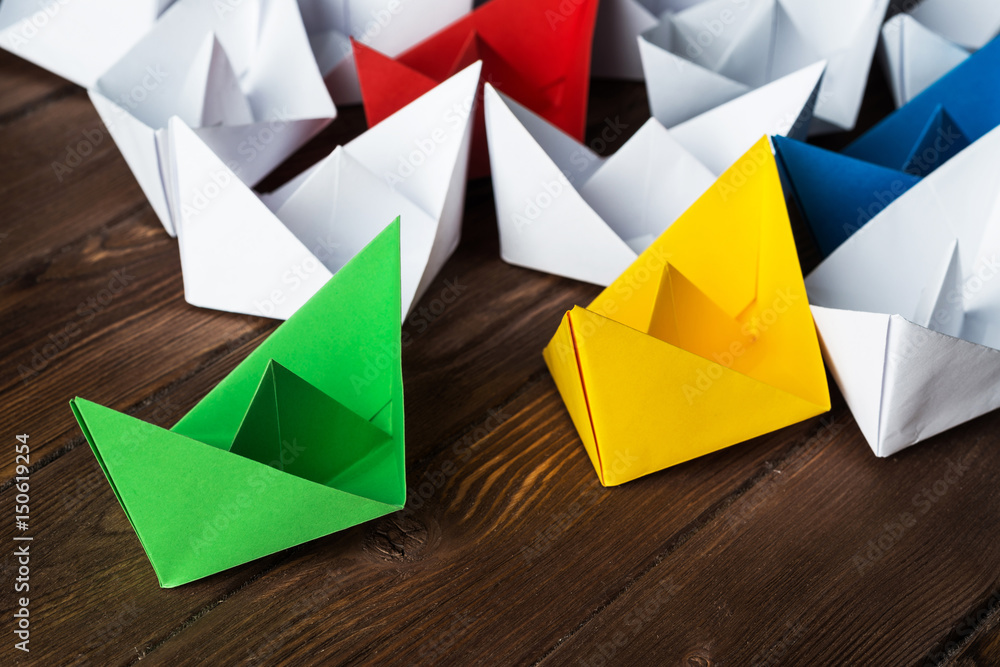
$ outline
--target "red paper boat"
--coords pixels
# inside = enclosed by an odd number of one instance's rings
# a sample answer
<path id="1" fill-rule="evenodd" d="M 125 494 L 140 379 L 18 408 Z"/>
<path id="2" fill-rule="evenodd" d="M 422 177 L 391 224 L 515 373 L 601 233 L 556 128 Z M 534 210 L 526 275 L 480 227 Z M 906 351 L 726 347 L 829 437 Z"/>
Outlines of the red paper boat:
<path id="1" fill-rule="evenodd" d="M 591 46 L 598 0 L 493 0 L 393 59 L 358 42 L 354 42 L 354 52 L 368 125 L 374 125 L 473 62 L 483 60 L 482 79 L 579 140 L 583 138 L 590 71 Z M 482 104 L 477 112 L 469 174 L 472 178 L 486 176 L 489 168 Z M 442 117 L 442 128 L 449 120 Z"/>

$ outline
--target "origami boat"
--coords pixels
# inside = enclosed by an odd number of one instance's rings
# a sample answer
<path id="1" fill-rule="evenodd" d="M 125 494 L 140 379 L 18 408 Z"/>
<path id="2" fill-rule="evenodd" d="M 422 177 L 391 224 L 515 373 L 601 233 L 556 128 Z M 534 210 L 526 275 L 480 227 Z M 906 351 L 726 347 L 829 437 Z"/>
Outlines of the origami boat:
<path id="1" fill-rule="evenodd" d="M 825 412 L 831 408 L 827 382 L 776 167 L 766 137 L 741 158 L 589 306 L 568 311 L 543 355 L 602 485 L 614 486 Z"/>
<path id="2" fill-rule="evenodd" d="M 996 38 L 906 104 L 858 138 L 839 154 L 776 136 L 774 142 L 790 196 L 796 201 L 824 256 L 828 255 L 853 233 L 924 177 L 957 155 L 971 143 L 1000 124 L 1000 87 L 996 86 L 1000 57 L 1000 38 Z"/>
<path id="3" fill-rule="evenodd" d="M 828 70 L 817 98 L 811 133 L 853 129 L 856 122 L 879 32 L 889 0 L 853 0 L 849 2 L 817 2 L 813 0 L 706 0 L 680 12 L 663 14 L 661 23 L 640 37 L 640 52 L 654 115 L 669 128 L 816 62 L 827 61 Z"/>
<path id="4" fill-rule="evenodd" d="M 651 242 L 689 207 L 716 180 L 710 171 L 686 151 L 656 119 L 649 119 L 611 158 L 604 158 L 486 84 L 485 102 L 493 181 L 502 256 L 506 262 L 605 286 L 622 273 Z M 611 133 L 623 131 L 611 121 L 605 129 Z"/>
<path id="5" fill-rule="evenodd" d="M 174 0 L 134 0 L 124 3 L 113 0 L 74 0 L 70 2 L 41 3 L 36 0 L 4 0 L 0 5 L 0 47 L 85 88 L 90 86 L 152 28 L 158 18 Z"/>
<path id="6" fill-rule="evenodd" d="M 149 32 L 99 78 L 88 92 L 93 103 L 165 229 L 174 237 L 176 213 L 169 208 L 170 189 L 162 174 L 168 173 L 169 118 L 176 116 L 192 128 L 241 181 L 254 185 L 336 117 L 336 111 L 313 57 L 295 0 L 246 0 L 233 4 L 177 0 L 160 18 Z"/>
<path id="7" fill-rule="evenodd" d="M 997 127 L 907 191 L 841 245 L 804 280 L 830 369 L 868 442 L 879 457 L 889 455 L 1000 406 L 1000 220 L 997 215 L 1000 187 L 1000 131 Z"/>
<path id="8" fill-rule="evenodd" d="M 352 38 L 391 57 L 395 56 L 449 25 L 471 10 L 473 0 L 408 0 L 404 3 L 397 0 L 297 0 L 314 55 L 335 103 L 339 105 L 356 104 L 362 101 L 353 55 Z"/>
<path id="9" fill-rule="evenodd" d="M 188 128 L 176 118 L 171 121 L 171 165 L 185 298 L 191 305 L 286 320 L 394 218 L 401 217 L 402 257 L 402 313 L 405 317 L 455 249 L 460 238 L 473 109 L 453 110 L 476 93 L 481 66 L 476 62 L 342 147 L 268 196 L 258 197 Z"/>
<path id="10" fill-rule="evenodd" d="M 583 139 L 590 74 L 590 56 L 598 0 L 492 0 L 393 59 L 356 41 L 355 59 L 368 124 L 372 126 L 467 65 L 480 59 L 483 63 L 482 79 L 578 139 Z M 477 112 L 469 177 L 475 178 L 487 175 L 489 167 L 483 115 Z M 468 99 L 466 108 L 472 105 L 474 99 Z"/>
<path id="11" fill-rule="evenodd" d="M 162 588 L 180 585 L 401 509 L 405 500 L 403 388 L 400 359 L 399 222 L 388 227 L 223 380 L 169 431 L 78 397 L 70 403 L 83 432 L 150 561 Z"/>

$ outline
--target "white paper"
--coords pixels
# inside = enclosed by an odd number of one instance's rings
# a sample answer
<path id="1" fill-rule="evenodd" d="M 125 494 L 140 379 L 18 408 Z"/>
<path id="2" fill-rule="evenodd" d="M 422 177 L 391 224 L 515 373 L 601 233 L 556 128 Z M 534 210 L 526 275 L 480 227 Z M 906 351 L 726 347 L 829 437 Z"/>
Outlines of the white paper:
<path id="1" fill-rule="evenodd" d="M 139 41 L 173 0 L 49 0 L 4 0 L 0 5 L 0 47 L 83 87 L 91 87 L 99 76 Z"/>
<path id="2" fill-rule="evenodd" d="M 170 155 L 178 216 L 178 233 L 186 301 L 197 306 L 285 320 L 397 216 L 401 218 L 402 310 L 404 318 L 459 243 L 472 122 L 481 64 L 477 63 L 460 72 L 333 153 L 270 195 L 259 197 L 236 177 L 202 140 L 178 118 L 170 119 Z"/>
<path id="3" fill-rule="evenodd" d="M 312 56 L 295 0 L 247 0 L 234 4 L 177 0 L 146 35 L 100 77 L 88 94 L 168 233 L 175 235 L 175 221 L 164 177 L 169 171 L 164 148 L 169 142 L 167 121 L 175 116 L 194 129 L 201 138 L 244 183 L 254 185 L 333 119 L 337 113 Z"/>
<path id="4" fill-rule="evenodd" d="M 639 81 L 643 81 L 643 71 L 636 39 L 643 33 L 654 28 L 660 21 L 660 17 L 666 12 L 676 12 L 697 4 L 704 0 L 601 0 L 596 21 L 591 63 L 591 74 L 595 77 Z"/>
<path id="5" fill-rule="evenodd" d="M 1000 166 L 995 157 L 1000 149 L 1000 127 L 965 149 L 892 203 L 831 254 L 805 281 L 828 363 L 867 440 L 877 455 L 884 457 L 1000 406 Z"/>
<path id="6" fill-rule="evenodd" d="M 661 23 L 640 36 L 640 51 L 650 99 L 659 101 L 653 113 L 667 128 L 679 124 L 748 92 L 819 61 L 827 61 L 827 71 L 818 95 L 811 133 L 853 129 L 856 122 L 880 28 L 889 0 L 843 0 L 836 2 L 817 2 L 813 0 L 706 0 L 680 12 L 663 14 Z"/>
<path id="7" fill-rule="evenodd" d="M 361 103 L 361 95 L 350 40 L 352 38 L 390 57 L 394 57 L 436 33 L 472 10 L 472 0 L 298 0 L 299 5 L 317 63 L 326 81 L 335 103 L 341 105 Z"/>
<path id="8" fill-rule="evenodd" d="M 1000 32 L 1000 4 L 994 0 L 923 0 L 908 12 L 912 17 L 926 27 L 950 41 L 972 51 L 981 48 Z"/>
<path id="9" fill-rule="evenodd" d="M 689 120 L 670 128 L 671 135 L 714 174 L 719 176 L 734 163 L 764 135 L 779 135 L 804 140 L 810 126 L 826 65 L 825 61 L 820 61 L 765 85 L 709 110 Z"/>
<path id="10" fill-rule="evenodd" d="M 715 181 L 712 173 L 684 149 L 660 123 L 652 118 L 613 155 L 605 159 L 487 84 L 485 95 L 486 121 L 502 258 L 510 263 L 599 285 L 609 285 Z M 608 130 L 620 133 L 622 128 L 614 127 L 615 120 L 608 119 Z"/>
<path id="11" fill-rule="evenodd" d="M 908 14 L 898 14 L 883 25 L 880 46 L 880 59 L 892 89 L 894 101 L 897 107 L 904 105 L 963 61 L 970 55 L 970 51 L 928 28 Z"/>

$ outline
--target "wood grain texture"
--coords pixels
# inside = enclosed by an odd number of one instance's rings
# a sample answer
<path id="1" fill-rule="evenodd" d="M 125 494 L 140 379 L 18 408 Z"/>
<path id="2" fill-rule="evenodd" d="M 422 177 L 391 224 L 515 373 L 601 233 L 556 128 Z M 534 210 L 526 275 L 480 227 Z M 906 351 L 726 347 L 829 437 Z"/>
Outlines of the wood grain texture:
<path id="1" fill-rule="evenodd" d="M 31 655 L 0 648 L 3 665 L 345 664 L 740 665 L 855 664 L 1000 665 L 1000 496 L 996 492 L 1000 415 L 987 415 L 886 461 L 873 457 L 836 390 L 831 413 L 613 489 L 601 488 L 539 354 L 566 309 L 596 296 L 595 287 L 507 265 L 500 260 L 490 182 L 469 184 L 462 243 L 403 327 L 409 499 L 406 510 L 176 589 L 160 590 L 140 546 L 66 404 L 76 394 L 169 427 L 273 330 L 274 321 L 193 308 L 184 302 L 176 243 L 164 233 L 112 141 L 82 91 L 7 54 L 0 54 L 0 338 L 3 439 L 28 431 L 32 442 L 33 628 Z M 613 153 L 649 117 L 642 85 L 594 82 L 588 135 L 601 153 Z M 277 186 L 365 128 L 362 112 L 350 108 L 262 184 L 264 191 Z M 870 79 L 858 131 L 818 142 L 836 148 L 890 110 L 887 88 L 876 71 Z M 1 458 L 0 507 L 13 507 L 13 451 Z M 88 136 L 94 146 L 68 173 L 54 167 Z M 795 222 L 804 267 L 815 265 L 815 250 Z M 596 139 L 607 121 L 626 127 L 611 144 Z M 932 503 L 919 500 L 924 490 L 951 479 Z M 9 620 L 15 601 L 7 588 L 0 615 Z M 0 571 L 8 582 L 15 564 L 5 556 Z M 0 537 L 12 545 L 13 527 L 5 519 Z"/>

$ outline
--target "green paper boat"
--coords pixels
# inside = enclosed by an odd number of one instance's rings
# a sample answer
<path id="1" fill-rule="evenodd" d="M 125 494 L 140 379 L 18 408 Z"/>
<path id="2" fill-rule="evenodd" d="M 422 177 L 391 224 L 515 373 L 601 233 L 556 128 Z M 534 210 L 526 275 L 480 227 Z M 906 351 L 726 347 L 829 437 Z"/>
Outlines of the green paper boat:
<path id="1" fill-rule="evenodd" d="M 400 247 L 398 218 L 343 268 L 169 431 L 76 397 L 70 404 L 85 436 L 141 542 L 162 587 L 174 587 L 401 509 L 405 500 L 403 383 L 401 370 Z"/>

